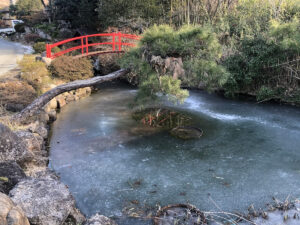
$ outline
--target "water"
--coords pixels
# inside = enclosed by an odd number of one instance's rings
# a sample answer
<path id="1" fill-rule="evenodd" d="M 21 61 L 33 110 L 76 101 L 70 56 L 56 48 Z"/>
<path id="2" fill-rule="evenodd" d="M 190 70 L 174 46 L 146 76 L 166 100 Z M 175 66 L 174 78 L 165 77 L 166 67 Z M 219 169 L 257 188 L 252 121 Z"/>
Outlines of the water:
<path id="1" fill-rule="evenodd" d="M 263 207 L 272 200 L 273 196 L 283 200 L 289 195 L 296 198 L 300 196 L 300 109 L 276 105 L 262 105 L 228 100 L 201 92 L 192 92 L 185 104 L 175 107 L 193 116 L 195 124 L 204 130 L 204 135 L 200 140 L 184 141 L 172 137 L 166 132 L 152 133 L 145 135 L 140 133 L 141 127 L 131 119 L 128 105 L 137 92 L 126 87 L 103 88 L 99 93 L 64 107 L 53 127 L 53 135 L 51 140 L 50 165 L 61 177 L 62 181 L 68 185 L 80 209 L 88 216 L 98 212 L 107 216 L 122 217 L 122 210 L 131 201 L 137 200 L 140 206 L 153 206 L 157 203 L 163 205 L 188 202 L 205 211 L 218 210 L 217 205 L 223 210 L 244 212 L 252 203 L 257 207 Z M 120 218 L 119 224 L 151 224 L 150 222 L 132 221 Z"/>

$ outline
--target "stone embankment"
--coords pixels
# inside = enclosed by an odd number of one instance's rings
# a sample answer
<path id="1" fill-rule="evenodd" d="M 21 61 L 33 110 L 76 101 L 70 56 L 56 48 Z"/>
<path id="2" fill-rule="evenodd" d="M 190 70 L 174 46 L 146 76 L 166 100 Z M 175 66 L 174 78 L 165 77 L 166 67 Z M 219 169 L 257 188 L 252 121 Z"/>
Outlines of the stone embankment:
<path id="1" fill-rule="evenodd" d="M 57 111 L 69 103 L 91 95 L 92 89 L 88 87 L 64 93 L 58 96 L 53 99 L 29 121 L 18 129 L 14 131 L 0 123 L 0 224 L 11 225 L 77 225 L 81 224 L 96 225 L 115 225 L 115 223 L 108 218 L 97 214 L 89 219 L 86 219 L 76 207 L 75 202 L 67 186 L 63 184 L 55 173 L 48 168 L 49 154 L 47 147 L 50 123 L 56 120 Z"/>

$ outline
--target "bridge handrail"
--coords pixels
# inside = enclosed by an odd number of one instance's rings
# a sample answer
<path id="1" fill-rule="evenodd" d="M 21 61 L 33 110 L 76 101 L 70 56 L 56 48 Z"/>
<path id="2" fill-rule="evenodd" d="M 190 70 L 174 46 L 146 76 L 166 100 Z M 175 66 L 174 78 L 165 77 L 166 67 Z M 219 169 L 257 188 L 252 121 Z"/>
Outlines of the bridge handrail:
<path id="1" fill-rule="evenodd" d="M 128 34 L 124 34 L 120 32 L 116 33 L 105 33 L 86 35 L 78 37 L 76 37 L 68 39 L 52 44 L 46 44 L 46 57 L 49 58 L 53 59 L 67 53 L 75 50 L 82 49 L 81 55 L 88 55 L 89 53 L 89 47 L 100 45 L 112 45 L 112 51 L 107 51 L 111 53 L 116 52 L 123 52 L 122 50 L 122 46 L 128 46 L 133 47 L 136 45 L 132 43 L 122 42 L 122 38 L 134 40 L 140 40 L 141 37 L 137 35 Z M 52 48 L 74 41 L 78 41 L 76 40 L 81 40 L 81 45 L 75 46 L 68 49 L 66 49 L 54 54 L 52 54 Z M 90 37 L 112 37 L 112 41 L 111 42 L 91 43 L 88 42 Z M 118 46 L 118 50 L 116 50 L 116 46 Z M 117 36 L 118 40 L 115 40 Z"/>

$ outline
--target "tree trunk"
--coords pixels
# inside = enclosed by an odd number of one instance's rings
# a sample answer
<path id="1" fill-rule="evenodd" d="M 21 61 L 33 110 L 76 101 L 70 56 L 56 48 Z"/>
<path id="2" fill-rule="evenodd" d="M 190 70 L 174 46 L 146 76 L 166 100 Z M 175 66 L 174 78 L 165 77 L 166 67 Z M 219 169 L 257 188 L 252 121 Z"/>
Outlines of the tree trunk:
<path id="1" fill-rule="evenodd" d="M 27 118 L 34 115 L 37 111 L 41 109 L 51 100 L 55 97 L 65 92 L 66 92 L 77 89 L 87 87 L 94 86 L 98 84 L 118 78 L 128 73 L 130 71 L 125 69 L 122 69 L 107 75 L 94 77 L 90 79 L 84 80 L 79 80 L 60 85 L 48 91 L 34 101 L 19 113 L 15 115 L 15 119 L 16 119 L 21 122 L 25 122 Z"/>

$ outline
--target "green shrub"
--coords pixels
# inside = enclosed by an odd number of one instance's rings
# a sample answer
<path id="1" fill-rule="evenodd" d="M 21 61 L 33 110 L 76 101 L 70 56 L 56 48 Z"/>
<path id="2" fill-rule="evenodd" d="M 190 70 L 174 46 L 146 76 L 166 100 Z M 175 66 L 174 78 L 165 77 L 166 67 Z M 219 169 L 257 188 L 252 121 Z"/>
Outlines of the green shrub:
<path id="1" fill-rule="evenodd" d="M 181 84 L 193 87 L 198 86 L 200 82 L 208 89 L 220 88 L 227 81 L 228 74 L 224 68 L 217 63 L 222 54 L 222 50 L 215 33 L 209 27 L 193 26 L 182 26 L 179 30 L 175 30 L 171 27 L 167 25 L 155 25 L 147 30 L 144 34 L 137 48 L 133 49 L 124 55 L 120 62 L 122 68 L 126 68 L 130 67 L 132 72 L 129 78 L 136 81 L 139 86 L 138 103 L 143 103 L 147 101 L 153 101 L 158 99 L 158 93 L 165 95 L 174 103 L 177 99 L 180 103 L 188 96 L 188 92 L 181 89 Z M 151 60 L 152 56 L 160 56 L 164 61 L 167 57 L 174 58 L 181 58 L 185 72 L 185 75 L 176 78 L 162 67 L 158 69 L 152 64 Z"/>
<path id="2" fill-rule="evenodd" d="M 57 47 L 52 48 L 51 52 L 52 50 L 52 53 L 57 53 L 61 51 L 61 49 L 60 48 L 56 46 Z"/>
<path id="3" fill-rule="evenodd" d="M 269 100 L 276 97 L 276 92 L 272 89 L 268 87 L 264 86 L 262 86 L 257 93 L 257 100 L 260 101 Z"/>
<path id="4" fill-rule="evenodd" d="M 38 42 L 33 45 L 33 49 L 35 50 L 35 53 L 41 53 L 45 51 L 46 51 L 46 43 L 44 42 Z"/>
<path id="5" fill-rule="evenodd" d="M 179 56 L 183 57 L 192 56 L 196 54 L 200 54 L 210 58 L 215 57 L 221 56 L 221 47 L 216 36 L 209 27 L 195 26 L 182 26 L 179 30 L 175 30 L 168 25 L 161 25 L 159 26 L 155 25 L 144 32 L 142 40 L 141 38 L 140 46 L 142 46 L 149 50 L 150 55 L 159 55 L 163 57 L 172 56 Z"/>
<path id="6" fill-rule="evenodd" d="M 284 23 L 281 23 L 275 20 L 271 21 L 271 25 L 269 33 L 269 35 L 275 42 L 278 45 L 284 50 L 288 50 L 294 52 L 295 54 L 300 53 L 300 19 L 299 19 L 295 17 L 292 21 Z"/>
<path id="7" fill-rule="evenodd" d="M 289 99 L 297 99 L 297 97 L 293 98 L 292 96 L 296 96 L 300 89 L 297 75 L 300 71 L 297 61 L 300 51 L 300 24 L 298 18 L 292 20 L 284 23 L 276 21 L 271 21 L 270 29 L 267 34 L 263 34 L 259 36 L 250 38 L 244 38 L 237 47 L 238 47 L 238 52 L 232 55 L 225 60 L 224 63 L 230 73 L 230 77 L 227 81 L 224 87 L 227 95 L 233 95 L 236 93 L 247 93 L 256 94 L 259 101 L 275 98 L 284 100 Z"/>
<path id="8" fill-rule="evenodd" d="M 93 66 L 90 60 L 86 58 L 76 58 L 69 56 L 61 56 L 53 61 L 50 66 L 50 70 L 53 76 L 58 77 L 64 80 L 70 81 L 86 79 L 90 78 L 94 76 Z"/>
<path id="9" fill-rule="evenodd" d="M 44 42 L 38 42 L 33 45 L 33 49 L 34 49 L 36 53 L 41 53 L 46 51 L 46 43 Z M 57 53 L 61 51 L 62 50 L 58 47 L 54 47 L 53 49 L 52 47 L 52 53 Z"/>

